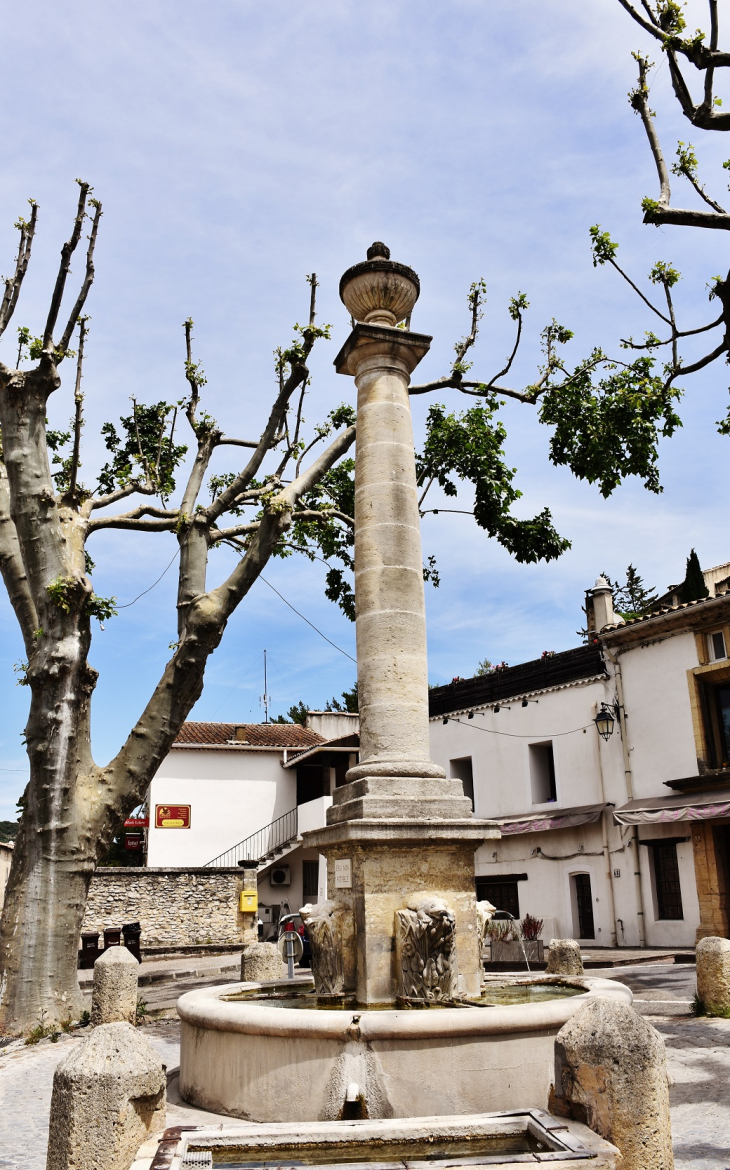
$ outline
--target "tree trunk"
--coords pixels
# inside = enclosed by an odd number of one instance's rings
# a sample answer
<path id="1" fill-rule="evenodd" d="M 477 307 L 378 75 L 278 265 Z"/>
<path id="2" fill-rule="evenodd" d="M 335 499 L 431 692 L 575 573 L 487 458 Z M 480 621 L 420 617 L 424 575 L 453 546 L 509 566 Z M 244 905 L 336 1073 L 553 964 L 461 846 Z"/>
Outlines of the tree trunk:
<path id="1" fill-rule="evenodd" d="M 19 839 L 6 892 L 0 939 L 3 970 L 0 992 L 0 1031 L 11 1029 L 13 1033 L 29 1030 L 38 1024 L 79 1018 L 84 1008 L 84 1001 L 77 980 L 77 945 L 70 942 L 79 939 L 93 863 L 85 868 L 78 858 L 65 861 L 53 854 L 54 843 L 50 832 L 41 834 L 30 849 Z"/>

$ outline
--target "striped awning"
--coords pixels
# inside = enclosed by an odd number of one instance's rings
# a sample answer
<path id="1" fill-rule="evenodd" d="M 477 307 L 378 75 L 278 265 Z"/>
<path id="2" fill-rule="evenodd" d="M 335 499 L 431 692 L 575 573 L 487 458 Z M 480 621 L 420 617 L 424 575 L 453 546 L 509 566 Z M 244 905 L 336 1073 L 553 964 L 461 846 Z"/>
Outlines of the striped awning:
<path id="1" fill-rule="evenodd" d="M 503 836 L 534 832 L 538 832 L 569 828 L 598 822 L 604 809 L 610 806 L 603 803 L 591 805 L 574 807 L 505 817 L 492 818 L 500 829 Z"/>
<path id="2" fill-rule="evenodd" d="M 703 820 L 730 817 L 730 790 L 724 789 L 699 794 L 695 792 L 654 798 L 637 798 L 615 809 L 613 815 L 616 823 L 625 825 L 644 824 L 663 824 L 691 820 Z"/>

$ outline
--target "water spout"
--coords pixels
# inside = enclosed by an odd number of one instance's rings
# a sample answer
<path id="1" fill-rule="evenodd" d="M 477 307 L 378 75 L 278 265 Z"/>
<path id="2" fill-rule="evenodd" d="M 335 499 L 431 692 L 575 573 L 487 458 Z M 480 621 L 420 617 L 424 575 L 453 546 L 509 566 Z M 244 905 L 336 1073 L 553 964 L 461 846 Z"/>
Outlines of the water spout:
<path id="1" fill-rule="evenodd" d="M 353 1081 L 348 1084 L 345 1099 L 347 1103 L 352 1103 L 357 1101 L 360 1095 L 360 1091 L 358 1083 Z"/>

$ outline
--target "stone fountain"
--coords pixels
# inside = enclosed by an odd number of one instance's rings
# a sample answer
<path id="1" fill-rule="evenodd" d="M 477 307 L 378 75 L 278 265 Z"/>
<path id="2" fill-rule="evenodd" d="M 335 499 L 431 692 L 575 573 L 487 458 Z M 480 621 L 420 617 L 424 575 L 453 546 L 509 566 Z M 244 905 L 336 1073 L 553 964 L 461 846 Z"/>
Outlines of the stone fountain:
<path id="1" fill-rule="evenodd" d="M 459 780 L 449 780 L 429 755 L 425 605 L 414 449 L 408 389 L 411 373 L 429 350 L 430 337 L 410 331 L 410 316 L 421 289 L 415 271 L 391 260 L 387 247 L 376 242 L 363 261 L 343 274 L 339 293 L 353 320 L 352 331 L 334 362 L 338 373 L 355 378 L 358 396 L 355 483 L 355 585 L 361 760 L 334 795 L 324 828 L 304 833 L 304 844 L 327 856 L 329 901 L 303 910 L 312 943 L 316 997 L 283 1003 L 242 984 L 188 993 L 177 1003 L 182 1022 L 180 1091 L 185 1099 L 202 1107 L 258 1121 L 306 1121 L 354 1115 L 373 1118 L 476 1113 L 525 1105 L 546 1108 L 553 1067 L 553 1040 L 559 1029 L 587 996 L 599 994 L 632 1000 L 630 991 L 613 981 L 583 979 L 570 997 L 487 1008 L 481 1002 L 481 933 L 475 897 L 474 852 L 484 841 L 500 836 L 493 822 L 476 819 Z"/>

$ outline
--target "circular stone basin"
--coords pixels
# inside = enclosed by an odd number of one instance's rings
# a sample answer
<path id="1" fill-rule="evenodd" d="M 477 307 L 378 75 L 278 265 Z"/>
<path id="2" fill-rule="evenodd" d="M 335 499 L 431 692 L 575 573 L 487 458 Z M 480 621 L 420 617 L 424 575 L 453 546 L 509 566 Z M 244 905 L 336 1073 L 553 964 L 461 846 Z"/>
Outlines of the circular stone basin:
<path id="1" fill-rule="evenodd" d="M 486 996 L 518 994 L 522 1002 L 490 1003 L 439 1010 L 353 1006 L 317 1008 L 302 1006 L 290 985 L 233 984 L 188 992 L 177 1001 L 181 1025 L 180 1093 L 185 1100 L 204 1109 L 256 1121 L 311 1121 L 363 1116 L 372 1118 L 470 1114 L 529 1107 L 546 1109 L 554 1071 L 554 1039 L 561 1027 L 589 997 L 602 996 L 632 1003 L 632 991 L 616 981 L 586 976 L 569 978 L 540 976 L 487 986 Z M 285 997 L 271 1000 L 281 990 Z"/>

